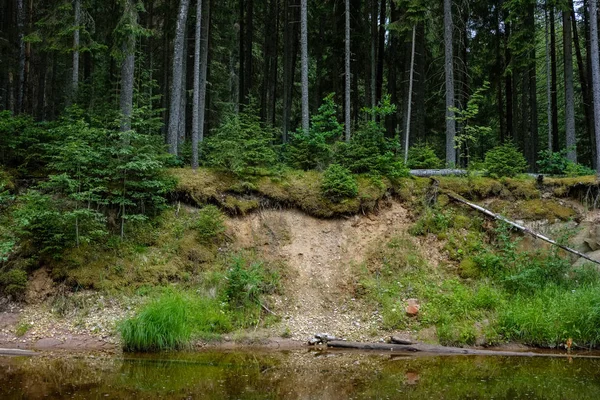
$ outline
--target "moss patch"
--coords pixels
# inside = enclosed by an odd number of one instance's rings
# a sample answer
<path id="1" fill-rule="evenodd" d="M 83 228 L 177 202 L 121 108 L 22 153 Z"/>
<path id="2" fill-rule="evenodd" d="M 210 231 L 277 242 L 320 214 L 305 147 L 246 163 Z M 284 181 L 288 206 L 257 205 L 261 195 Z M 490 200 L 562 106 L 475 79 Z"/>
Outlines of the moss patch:
<path id="1" fill-rule="evenodd" d="M 335 202 L 324 197 L 321 190 L 322 182 L 322 173 L 315 171 L 287 171 L 275 176 L 252 177 L 245 180 L 241 180 L 233 175 L 211 169 L 200 169 L 195 173 L 189 169 L 174 169 L 170 172 L 178 179 L 177 193 L 179 197 L 189 200 L 196 205 L 203 205 L 209 203 L 215 203 L 231 214 L 245 214 L 265 205 L 276 203 L 281 206 L 297 208 L 313 216 L 327 218 L 342 215 L 356 214 L 360 212 L 373 210 L 381 199 L 389 192 L 394 190 L 391 183 L 386 179 L 378 179 L 365 176 L 357 176 L 358 192 L 358 197 Z"/>
<path id="2" fill-rule="evenodd" d="M 558 221 L 567 221 L 577 217 L 577 211 L 569 207 L 563 205 L 558 201 L 554 199 L 537 199 L 513 201 L 499 199 L 495 199 L 486 206 L 493 211 L 514 219 L 535 220 L 547 220 L 552 223 Z"/>

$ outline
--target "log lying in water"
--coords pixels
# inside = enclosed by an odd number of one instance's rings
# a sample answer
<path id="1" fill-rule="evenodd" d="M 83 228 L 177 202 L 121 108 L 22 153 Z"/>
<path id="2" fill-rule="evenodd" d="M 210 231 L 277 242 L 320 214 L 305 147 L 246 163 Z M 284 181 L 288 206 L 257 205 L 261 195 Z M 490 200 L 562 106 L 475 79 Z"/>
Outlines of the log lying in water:
<path id="1" fill-rule="evenodd" d="M 414 353 L 418 352 L 423 353 L 445 355 L 471 355 L 494 356 L 540 357 L 559 357 L 600 358 L 599 356 L 593 356 L 566 354 L 536 353 L 532 352 L 503 351 L 499 350 L 470 349 L 464 348 L 439 346 L 423 344 L 415 344 L 407 345 L 384 343 L 365 343 L 346 341 L 331 341 L 327 343 L 327 347 L 346 349 L 371 350 L 391 352 L 405 352 Z"/>
<path id="2" fill-rule="evenodd" d="M 410 174 L 413 176 L 421 177 L 438 176 L 442 176 L 467 175 L 468 171 L 460 169 L 420 169 L 416 170 L 410 170 Z"/>
<path id="3" fill-rule="evenodd" d="M 520 225 L 512 221 L 501 215 L 495 213 L 490 210 L 468 201 L 453 193 L 448 191 L 443 192 L 450 198 L 456 201 L 466 205 L 484 214 L 493 218 L 504 222 L 521 231 L 558 247 L 568 252 L 569 252 L 596 264 L 600 264 L 600 261 L 595 260 L 585 254 L 561 244 L 545 236 L 535 232 L 528 228 Z"/>

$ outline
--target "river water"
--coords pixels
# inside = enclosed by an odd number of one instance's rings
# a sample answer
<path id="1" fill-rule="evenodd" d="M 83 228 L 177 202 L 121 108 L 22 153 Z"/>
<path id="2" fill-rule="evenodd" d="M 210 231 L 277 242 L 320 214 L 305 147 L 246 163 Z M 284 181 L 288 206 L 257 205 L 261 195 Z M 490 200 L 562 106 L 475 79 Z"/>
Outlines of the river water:
<path id="1" fill-rule="evenodd" d="M 149 355 L 46 355 L 34 357 L 0 357 L 0 399 L 277 399 L 600 399 L 600 360 L 585 358 L 553 358 L 454 356 L 426 356 L 410 357 L 378 353 L 293 350 L 285 352 L 225 352 L 173 353 Z"/>

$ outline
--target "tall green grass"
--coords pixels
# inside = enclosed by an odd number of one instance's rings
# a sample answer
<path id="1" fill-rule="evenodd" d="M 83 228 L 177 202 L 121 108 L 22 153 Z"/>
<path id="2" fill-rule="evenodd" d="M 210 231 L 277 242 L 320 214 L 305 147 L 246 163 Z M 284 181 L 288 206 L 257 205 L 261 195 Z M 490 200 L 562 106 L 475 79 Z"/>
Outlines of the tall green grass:
<path id="1" fill-rule="evenodd" d="M 169 291 L 147 305 L 137 313 L 137 315 L 123 322 L 120 326 L 123 350 L 130 352 L 147 352 L 184 349 L 188 346 L 193 336 L 205 337 L 230 331 L 232 327 L 230 316 L 218 300 L 181 292 Z"/>

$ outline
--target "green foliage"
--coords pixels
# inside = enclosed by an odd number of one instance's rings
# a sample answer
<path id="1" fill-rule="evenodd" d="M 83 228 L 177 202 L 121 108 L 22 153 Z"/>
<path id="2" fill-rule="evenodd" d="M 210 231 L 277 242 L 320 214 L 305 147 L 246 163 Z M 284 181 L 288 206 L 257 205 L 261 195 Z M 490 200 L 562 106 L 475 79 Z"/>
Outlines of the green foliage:
<path id="1" fill-rule="evenodd" d="M 263 263 L 259 262 L 248 263 L 244 258 L 238 256 L 233 259 L 233 263 L 226 273 L 227 284 L 225 290 L 225 295 L 228 303 L 233 309 L 237 309 L 260 305 L 264 294 L 270 294 L 275 292 L 279 285 L 280 275 L 275 271 L 270 271 L 266 269 Z"/>
<path id="2" fill-rule="evenodd" d="M 600 342 L 600 305 L 600 291 L 598 285 L 587 285 L 570 290 L 554 285 L 550 285 L 536 292 L 534 296 L 524 293 L 516 295 L 500 313 L 498 321 L 503 336 L 508 340 L 517 340 L 530 345 L 555 347 L 564 343 L 568 338 L 572 338 L 576 346 L 597 346 Z"/>
<path id="3" fill-rule="evenodd" d="M 337 164 L 331 164 L 325 171 L 323 174 L 323 181 L 321 187 L 323 195 L 335 202 L 338 202 L 345 198 L 355 198 L 358 194 L 358 186 L 355 179 L 347 169 Z"/>
<path id="4" fill-rule="evenodd" d="M 520 173 L 526 172 L 527 167 L 527 162 L 524 156 L 516 147 L 513 143 L 508 142 L 503 145 L 498 146 L 486 153 L 485 160 L 485 166 L 490 175 L 497 177 L 513 177 Z"/>
<path id="5" fill-rule="evenodd" d="M 381 175 L 392 179 L 396 179 L 409 176 L 409 171 L 399 158 L 394 155 L 394 151 L 397 147 L 393 141 L 385 138 L 383 129 L 377 122 L 369 121 L 354 133 L 349 143 L 343 142 L 338 143 L 335 156 L 336 162 L 349 170 L 353 173 L 372 173 Z"/>
<path id="6" fill-rule="evenodd" d="M 3 293 L 17 298 L 21 297 L 24 293 L 27 285 L 27 274 L 24 270 L 18 269 L 12 269 L 5 272 L 0 272 L 0 288 Z"/>
<path id="7" fill-rule="evenodd" d="M 164 165 L 169 157 L 164 151 L 157 136 L 144 135 L 133 131 L 124 132 L 93 127 L 74 113 L 66 117 L 53 131 L 55 135 L 62 138 L 60 142 L 48 148 L 53 155 L 49 167 L 55 172 L 49 176 L 49 181 L 43 185 L 44 189 L 64 196 L 71 201 L 75 211 L 80 212 L 84 203 L 87 209 L 104 208 L 110 224 L 123 227 L 126 220 L 143 220 L 150 214 L 162 209 L 166 203 L 166 196 L 174 186 L 174 180 L 166 175 Z M 120 219 L 117 223 L 113 216 L 118 213 Z"/>
<path id="8" fill-rule="evenodd" d="M 13 212 L 15 227 L 15 233 L 20 240 L 27 242 L 40 254 L 58 256 L 63 249 L 74 246 L 80 243 L 90 242 L 101 237 L 105 234 L 104 219 L 99 213 L 92 209 L 85 208 L 75 209 L 70 203 L 36 191 L 32 190 L 20 196 Z"/>
<path id="9" fill-rule="evenodd" d="M 124 351 L 139 352 L 174 350 L 188 347 L 191 340 L 195 337 L 210 337 L 231 331 L 233 327 L 231 317 L 225 308 L 225 304 L 214 298 L 204 297 L 194 293 L 169 289 L 165 293 L 142 308 L 135 316 L 124 321 L 119 326 Z"/>
<path id="10" fill-rule="evenodd" d="M 480 104 L 484 103 L 485 98 L 483 94 L 489 89 L 489 82 L 486 81 L 481 88 L 478 88 L 470 97 L 465 108 L 463 109 L 454 108 L 455 117 L 454 118 L 460 128 L 460 130 L 456 136 L 455 140 L 456 144 L 456 148 L 461 150 L 461 157 L 464 158 L 468 165 L 470 158 L 471 148 L 486 142 L 488 137 L 491 136 L 492 130 L 489 126 L 478 125 L 474 122 L 478 116 Z"/>
<path id="11" fill-rule="evenodd" d="M 264 174 L 272 168 L 276 162 L 277 156 L 272 145 L 274 135 L 272 129 L 263 127 L 257 114 L 252 105 L 248 105 L 243 112 L 238 114 L 232 113 L 226 116 L 222 123 L 211 137 L 204 141 L 203 150 L 206 156 L 205 161 L 206 165 L 233 172 L 238 175 Z"/>
<path id="12" fill-rule="evenodd" d="M 423 143 L 410 147 L 408 154 L 408 158 L 407 167 L 413 169 L 436 169 L 442 167 L 442 161 L 436 154 L 432 147 L 430 147 L 427 143 Z"/>
<path id="13" fill-rule="evenodd" d="M 208 243 L 218 241 L 223 235 L 225 231 L 224 217 L 222 212 L 214 205 L 207 205 L 198 211 L 198 217 L 194 224 L 195 229 L 201 242 Z"/>
<path id="14" fill-rule="evenodd" d="M 184 348 L 189 342 L 192 331 L 189 321 L 189 312 L 187 300 L 184 296 L 178 293 L 167 293 L 145 307 L 134 317 L 123 322 L 120 327 L 120 331 L 124 350 L 131 352 L 172 350 Z"/>
<path id="15" fill-rule="evenodd" d="M 331 163 L 333 156 L 333 144 L 342 136 L 344 127 L 338 121 L 336 115 L 337 106 L 333 100 L 334 94 L 332 93 L 325 97 L 317 113 L 312 118 L 310 130 L 308 133 L 302 132 L 297 132 L 291 135 L 290 142 L 286 149 L 286 157 L 291 167 L 307 170 L 312 169 L 323 170 Z"/>
<path id="16" fill-rule="evenodd" d="M 555 175 L 580 176 L 594 175 L 595 171 L 583 165 L 574 163 L 567 159 L 567 149 L 564 149 L 559 152 L 553 152 L 549 150 L 544 150 L 540 151 L 537 163 L 539 168 L 539 172 L 544 174 Z"/>
<path id="17" fill-rule="evenodd" d="M 415 236 L 424 236 L 428 234 L 439 234 L 447 232 L 453 225 L 454 214 L 452 209 L 442 210 L 436 208 L 432 209 L 428 207 L 421 215 L 414 225 L 409 228 L 409 233 Z"/>

